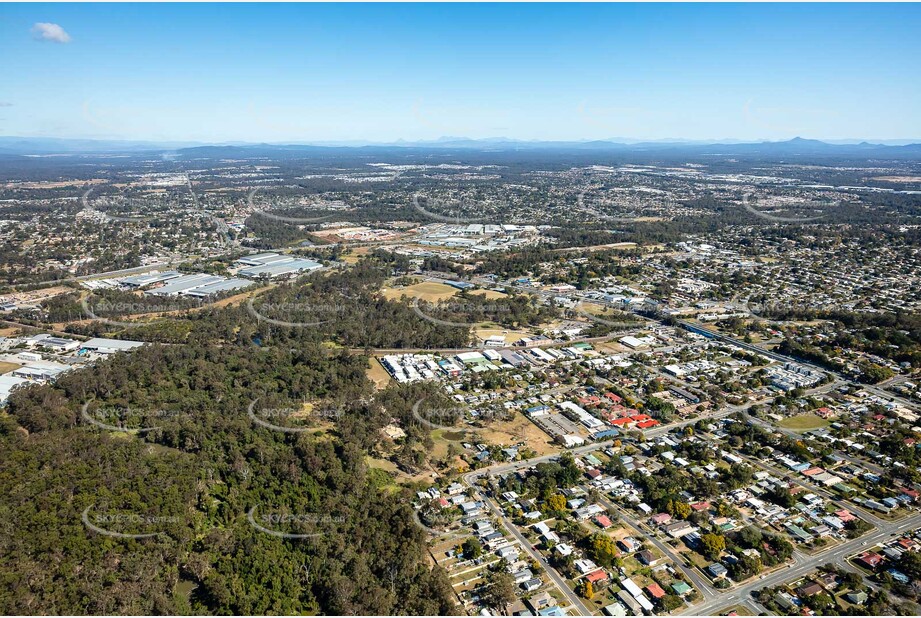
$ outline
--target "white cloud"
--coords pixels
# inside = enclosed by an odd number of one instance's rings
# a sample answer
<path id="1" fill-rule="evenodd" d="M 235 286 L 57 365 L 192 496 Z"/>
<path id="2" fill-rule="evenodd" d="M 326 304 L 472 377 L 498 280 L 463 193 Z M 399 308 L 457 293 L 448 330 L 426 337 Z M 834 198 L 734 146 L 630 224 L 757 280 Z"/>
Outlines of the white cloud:
<path id="1" fill-rule="evenodd" d="M 31 32 L 34 39 L 40 41 L 46 41 L 58 43 L 68 43 L 72 40 L 69 34 L 58 24 L 40 22 L 33 25 Z"/>

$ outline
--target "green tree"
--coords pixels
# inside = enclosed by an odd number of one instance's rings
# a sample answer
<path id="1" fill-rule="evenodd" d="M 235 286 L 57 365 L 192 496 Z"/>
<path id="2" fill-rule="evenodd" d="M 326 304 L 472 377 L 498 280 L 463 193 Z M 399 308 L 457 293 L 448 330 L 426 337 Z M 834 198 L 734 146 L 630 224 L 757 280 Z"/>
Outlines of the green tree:
<path id="1" fill-rule="evenodd" d="M 674 501 L 673 509 L 674 511 L 674 516 L 680 519 L 687 519 L 691 514 L 692 510 L 689 504 L 683 501 Z"/>
<path id="2" fill-rule="evenodd" d="M 596 533 L 591 538 L 591 549 L 593 560 L 602 566 L 609 568 L 613 565 L 615 559 L 620 555 L 615 541 L 609 536 L 603 533 Z"/>
<path id="3" fill-rule="evenodd" d="M 548 504 L 551 510 L 558 512 L 566 510 L 566 498 L 561 494 L 555 494 L 550 496 L 548 500 Z"/>
<path id="4" fill-rule="evenodd" d="M 482 545 L 479 540 L 473 537 L 470 537 L 464 541 L 462 548 L 464 557 L 468 559 L 475 559 L 479 557 L 483 554 L 483 550 Z"/>
<path id="5" fill-rule="evenodd" d="M 489 606 L 499 610 L 504 614 L 509 604 L 514 603 L 517 598 L 515 583 L 512 575 L 503 570 L 490 572 L 487 582 L 487 586 L 484 597 L 484 602 Z"/>
<path id="6" fill-rule="evenodd" d="M 712 533 L 707 533 L 700 536 L 702 553 L 709 559 L 713 560 L 717 559 L 720 554 L 726 549 L 726 540 L 724 536 Z"/>

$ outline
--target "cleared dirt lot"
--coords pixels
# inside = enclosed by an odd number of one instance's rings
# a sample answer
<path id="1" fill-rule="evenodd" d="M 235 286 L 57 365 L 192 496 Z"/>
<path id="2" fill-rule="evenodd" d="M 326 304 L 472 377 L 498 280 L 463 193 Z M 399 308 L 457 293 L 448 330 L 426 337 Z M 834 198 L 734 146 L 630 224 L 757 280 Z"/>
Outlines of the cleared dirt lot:
<path id="1" fill-rule="evenodd" d="M 513 420 L 493 423 L 488 428 L 480 429 L 479 433 L 490 443 L 503 444 L 515 444 L 522 441 L 539 455 L 544 455 L 559 451 L 559 446 L 553 443 L 550 437 L 519 412 L 516 412 Z"/>
<path id="2" fill-rule="evenodd" d="M 19 369 L 20 365 L 13 363 L 0 361 L 0 375 L 5 374 L 16 369 Z"/>
<path id="3" fill-rule="evenodd" d="M 486 298 L 491 300 L 495 299 L 506 298 L 507 294 L 493 290 L 476 289 L 478 290 L 471 290 L 470 294 L 487 297 Z"/>

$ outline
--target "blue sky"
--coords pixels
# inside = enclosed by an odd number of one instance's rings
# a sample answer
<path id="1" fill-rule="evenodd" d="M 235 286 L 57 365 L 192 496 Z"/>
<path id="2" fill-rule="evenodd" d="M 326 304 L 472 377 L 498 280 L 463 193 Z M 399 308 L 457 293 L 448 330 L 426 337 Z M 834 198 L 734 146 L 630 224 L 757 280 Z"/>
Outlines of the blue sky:
<path id="1" fill-rule="evenodd" d="M 901 4 L 696 5 L 416 4 L 405 5 L 93 4 L 1 4 L 0 9 L 0 135 L 203 141 L 290 141 L 432 139 L 445 135 L 549 140 L 623 137 L 638 139 L 787 139 L 798 135 L 823 139 L 869 138 L 878 139 L 921 138 L 921 6 Z M 60 42 L 60 33 L 35 24 L 60 25 L 70 42 Z"/>

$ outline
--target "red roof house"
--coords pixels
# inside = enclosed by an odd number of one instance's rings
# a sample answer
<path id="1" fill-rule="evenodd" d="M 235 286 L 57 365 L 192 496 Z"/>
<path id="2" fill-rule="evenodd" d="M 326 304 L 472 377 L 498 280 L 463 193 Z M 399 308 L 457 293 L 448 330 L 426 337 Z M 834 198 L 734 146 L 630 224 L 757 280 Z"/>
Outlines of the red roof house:
<path id="1" fill-rule="evenodd" d="M 836 517 L 838 517 L 843 523 L 847 523 L 856 519 L 856 516 L 846 509 L 842 509 L 834 513 Z"/>
<path id="2" fill-rule="evenodd" d="M 605 515 L 599 515 L 594 518 L 595 523 L 599 526 L 603 528 L 608 528 L 613 525 L 610 519 Z"/>
<path id="3" fill-rule="evenodd" d="M 857 556 L 856 561 L 870 569 L 873 570 L 882 563 L 883 557 L 877 553 L 868 551 Z"/>
<path id="4" fill-rule="evenodd" d="M 586 575 L 585 579 L 590 582 L 595 583 L 606 581 L 608 578 L 608 573 L 601 568 Z"/>

